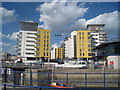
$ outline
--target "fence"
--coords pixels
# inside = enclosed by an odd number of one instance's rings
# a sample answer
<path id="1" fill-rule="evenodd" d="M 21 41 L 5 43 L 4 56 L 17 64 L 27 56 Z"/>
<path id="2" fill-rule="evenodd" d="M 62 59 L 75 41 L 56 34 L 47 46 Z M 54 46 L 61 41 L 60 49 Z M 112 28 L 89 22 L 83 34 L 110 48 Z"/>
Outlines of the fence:
<path id="1" fill-rule="evenodd" d="M 6 86 L 22 87 L 37 88 L 40 90 L 47 88 L 48 89 L 61 89 L 63 88 L 58 88 L 50 87 L 50 84 L 53 82 L 62 83 L 66 83 L 66 87 L 68 87 L 69 83 L 76 85 L 78 85 L 77 88 L 89 88 L 91 86 L 93 89 L 93 86 L 97 88 L 101 88 L 100 87 L 104 88 L 108 88 L 108 84 L 110 84 L 109 86 L 116 88 L 118 88 L 120 83 L 118 79 L 118 77 L 120 73 L 60 73 L 44 72 L 31 72 L 15 71 L 11 71 L 12 74 L 10 75 L 7 74 L 7 69 L 5 69 L 4 72 L 4 82 L 7 82 L 8 83 L 8 79 L 10 82 L 11 80 L 13 84 L 2 84 L 0 84 L 4 86 L 4 90 L 6 90 Z M 33 78 L 33 74 L 36 74 L 37 75 L 37 79 L 35 79 Z M 28 79 L 24 78 L 24 75 L 23 74 L 27 75 L 30 78 Z M 33 86 L 34 81 L 35 82 L 37 82 L 37 86 Z M 25 85 L 24 82 L 26 82 L 30 85 Z M 41 79 L 38 77 L 42 77 Z"/>

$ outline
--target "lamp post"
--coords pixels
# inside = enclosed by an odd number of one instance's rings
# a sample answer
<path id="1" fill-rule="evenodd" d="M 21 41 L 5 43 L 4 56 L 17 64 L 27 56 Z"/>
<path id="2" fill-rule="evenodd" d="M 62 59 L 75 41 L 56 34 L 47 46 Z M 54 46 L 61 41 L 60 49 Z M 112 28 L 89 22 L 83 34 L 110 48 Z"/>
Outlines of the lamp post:
<path id="1" fill-rule="evenodd" d="M 61 34 L 55 34 L 56 37 L 58 37 L 58 48 L 59 46 L 59 37 L 63 35 Z"/>

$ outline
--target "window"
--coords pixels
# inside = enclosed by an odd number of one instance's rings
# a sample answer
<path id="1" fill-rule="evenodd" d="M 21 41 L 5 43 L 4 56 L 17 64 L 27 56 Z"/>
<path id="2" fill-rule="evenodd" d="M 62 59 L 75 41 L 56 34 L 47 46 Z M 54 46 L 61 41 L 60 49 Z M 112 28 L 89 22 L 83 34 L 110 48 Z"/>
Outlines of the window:
<path id="1" fill-rule="evenodd" d="M 91 49 L 88 49 L 88 52 L 91 52 Z"/>
<path id="2" fill-rule="evenodd" d="M 40 38 L 40 35 L 37 35 L 37 38 Z"/>
<path id="3" fill-rule="evenodd" d="M 40 34 L 40 31 L 36 32 L 39 34 Z"/>
<path id="4" fill-rule="evenodd" d="M 40 42 L 40 39 L 37 39 L 37 42 Z"/>
<path id="5" fill-rule="evenodd" d="M 80 45 L 81 48 L 85 46 L 84 45 Z"/>
<path id="6" fill-rule="evenodd" d="M 88 35 L 90 35 L 90 32 L 88 32 Z"/>
<path id="7" fill-rule="evenodd" d="M 84 57 L 84 52 L 83 55 Z"/>
<path id="8" fill-rule="evenodd" d="M 91 43 L 91 41 L 88 41 L 88 43 Z"/>
<path id="9" fill-rule="evenodd" d="M 87 64 L 84 62 L 82 62 L 82 64 Z"/>
<path id="10" fill-rule="evenodd" d="M 39 47 L 38 49 L 37 47 L 37 51 L 40 51 Z"/>
<path id="11" fill-rule="evenodd" d="M 81 54 L 80 52 L 80 56 L 83 56 Z"/>
<path id="12" fill-rule="evenodd" d="M 46 31 L 43 33 L 46 34 Z"/>
<path id="13" fill-rule="evenodd" d="M 92 56 L 92 53 L 88 53 L 88 56 Z"/>
<path id="14" fill-rule="evenodd" d="M 47 55 L 48 57 L 48 52 Z"/>
<path id="15" fill-rule="evenodd" d="M 82 32 L 82 35 L 84 35 L 84 32 Z"/>
<path id="16" fill-rule="evenodd" d="M 84 43 L 83 39 L 82 41 L 81 39 L 81 43 Z"/>
<path id="17" fill-rule="evenodd" d="M 45 52 L 44 55 L 45 57 Z"/>
<path id="18" fill-rule="evenodd" d="M 81 39 L 81 36 L 78 38 Z"/>
<path id="19" fill-rule="evenodd" d="M 84 39 L 84 36 L 82 36 L 82 39 Z"/>
<path id="20" fill-rule="evenodd" d="M 91 45 L 88 45 L 88 47 L 91 47 Z"/>
<path id="21" fill-rule="evenodd" d="M 38 47 L 40 47 L 40 44 L 35 45 Z"/>
<path id="22" fill-rule="evenodd" d="M 84 52 L 84 49 L 80 49 L 80 52 Z"/>
<path id="23" fill-rule="evenodd" d="M 46 43 L 46 40 L 44 40 L 44 43 Z"/>
<path id="24" fill-rule="evenodd" d="M 89 39 L 91 39 L 90 35 L 88 38 Z"/>
<path id="25" fill-rule="evenodd" d="M 44 38 L 46 38 L 46 35 L 44 35 Z"/>
<path id="26" fill-rule="evenodd" d="M 36 53 L 37 56 L 41 55 L 39 54 L 41 53 Z"/>
<path id="27" fill-rule="evenodd" d="M 79 32 L 79 35 L 81 35 L 81 32 Z"/>

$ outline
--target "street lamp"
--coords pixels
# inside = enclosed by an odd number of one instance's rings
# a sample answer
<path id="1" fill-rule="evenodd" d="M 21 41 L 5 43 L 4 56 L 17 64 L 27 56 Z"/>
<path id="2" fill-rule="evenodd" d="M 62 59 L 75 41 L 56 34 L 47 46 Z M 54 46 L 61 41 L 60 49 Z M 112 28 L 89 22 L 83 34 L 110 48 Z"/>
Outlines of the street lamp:
<path id="1" fill-rule="evenodd" d="M 61 34 L 55 34 L 56 37 L 58 37 L 58 47 L 59 45 L 59 37 L 63 35 Z"/>

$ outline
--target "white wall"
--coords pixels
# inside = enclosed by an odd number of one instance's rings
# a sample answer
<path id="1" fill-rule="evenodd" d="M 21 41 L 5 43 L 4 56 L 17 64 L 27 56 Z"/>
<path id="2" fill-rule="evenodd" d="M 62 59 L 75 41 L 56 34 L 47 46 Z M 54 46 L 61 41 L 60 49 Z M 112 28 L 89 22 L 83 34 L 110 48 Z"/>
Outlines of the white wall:
<path id="1" fill-rule="evenodd" d="M 71 38 L 67 38 L 69 39 L 65 40 L 65 57 L 71 58 L 72 56 L 71 51 L 71 47 L 72 43 Z"/>
<path id="2" fill-rule="evenodd" d="M 115 68 L 113 69 L 120 69 L 120 65 L 119 67 L 120 63 L 120 56 L 108 56 L 107 58 L 108 62 L 108 66 L 110 69 L 110 61 L 113 61 L 114 63 L 113 67 Z"/>
<path id="3" fill-rule="evenodd" d="M 71 31 L 71 57 L 74 57 L 75 55 L 74 51 L 76 50 L 73 48 L 77 47 L 74 45 L 74 41 L 77 41 L 74 39 L 74 35 L 75 37 L 77 35 L 77 31 L 73 31 L 72 33 Z"/>

